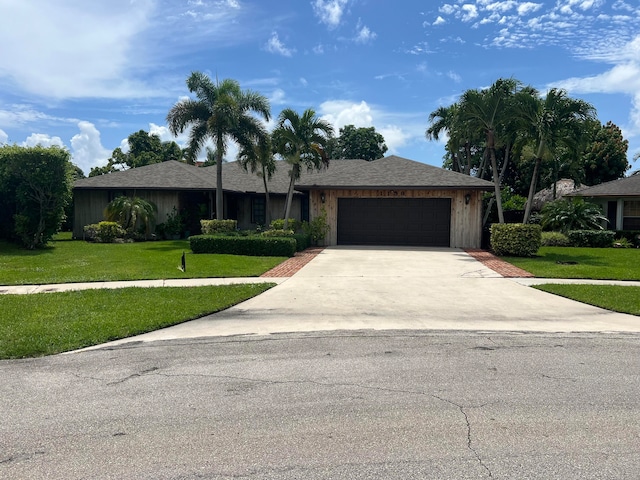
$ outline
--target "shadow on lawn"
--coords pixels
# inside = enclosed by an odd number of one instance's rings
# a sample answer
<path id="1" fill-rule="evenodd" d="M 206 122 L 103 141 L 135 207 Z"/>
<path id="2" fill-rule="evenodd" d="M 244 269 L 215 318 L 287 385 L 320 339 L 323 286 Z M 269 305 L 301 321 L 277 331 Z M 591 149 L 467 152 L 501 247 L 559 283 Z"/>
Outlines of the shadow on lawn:
<path id="1" fill-rule="evenodd" d="M 533 257 L 542 263 L 550 264 L 565 265 L 569 267 L 572 266 L 589 266 L 600 267 L 609 265 L 606 261 L 588 256 L 584 255 L 558 254 L 548 254 L 546 255 Z"/>

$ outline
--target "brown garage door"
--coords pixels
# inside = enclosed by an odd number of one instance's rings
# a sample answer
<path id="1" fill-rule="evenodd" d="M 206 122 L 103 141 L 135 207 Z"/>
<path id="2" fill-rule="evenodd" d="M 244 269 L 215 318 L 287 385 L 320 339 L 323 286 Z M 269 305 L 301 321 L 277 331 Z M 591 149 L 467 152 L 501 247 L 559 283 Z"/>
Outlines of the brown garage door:
<path id="1" fill-rule="evenodd" d="M 340 198 L 338 202 L 338 244 L 347 245 L 396 245 L 419 246 L 436 246 L 449 247 L 450 243 L 451 200 L 440 198 Z"/>

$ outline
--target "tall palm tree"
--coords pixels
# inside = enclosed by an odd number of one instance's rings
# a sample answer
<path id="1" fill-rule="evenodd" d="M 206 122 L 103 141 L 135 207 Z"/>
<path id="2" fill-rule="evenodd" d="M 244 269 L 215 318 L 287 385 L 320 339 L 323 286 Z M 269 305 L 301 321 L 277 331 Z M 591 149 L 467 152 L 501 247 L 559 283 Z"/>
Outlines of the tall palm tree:
<path id="1" fill-rule="evenodd" d="M 309 169 L 320 169 L 330 163 L 325 151 L 326 146 L 333 131 L 333 127 L 327 122 L 317 117 L 315 111 L 310 108 L 304 111 L 301 116 L 289 107 L 280 113 L 277 125 L 272 135 L 275 149 L 291 167 L 289 174 L 290 180 L 284 216 L 284 228 L 288 229 L 288 220 L 290 213 L 295 181 L 299 179 L 302 167 L 305 166 Z"/>
<path id="2" fill-rule="evenodd" d="M 428 140 L 439 140 L 442 134 L 445 133 L 449 136 L 446 147 L 451 157 L 453 170 L 469 175 L 471 174 L 472 166 L 472 159 L 470 133 L 465 123 L 461 120 L 460 113 L 460 106 L 457 102 L 447 107 L 441 106 L 432 112 L 429 117 L 430 126 L 426 130 L 425 135 Z M 464 160 L 460 159 L 460 151 L 464 151 Z"/>
<path id="3" fill-rule="evenodd" d="M 513 116 L 510 100 L 520 86 L 520 82 L 514 79 L 499 79 L 490 88 L 479 90 L 473 89 L 465 92 L 461 99 L 461 117 L 469 126 L 472 131 L 482 132 L 485 136 L 485 151 L 490 160 L 494 185 L 495 196 L 498 212 L 499 222 L 504 224 L 504 218 L 501 199 L 499 170 L 496 159 L 496 145 L 503 140 L 500 135 L 506 130 L 505 125 Z"/>
<path id="4" fill-rule="evenodd" d="M 242 148 L 238 154 L 238 161 L 240 166 L 246 171 L 250 169 L 252 173 L 257 173 L 258 176 L 262 178 L 265 194 L 265 224 L 270 225 L 270 199 L 268 183 L 276 169 L 276 165 L 272 148 L 272 143 L 269 135 L 252 144 L 250 148 Z"/>
<path id="5" fill-rule="evenodd" d="M 573 150 L 579 144 L 582 136 L 586 131 L 586 121 L 595 119 L 595 108 L 590 104 L 582 100 L 570 98 L 564 90 L 554 88 L 548 91 L 545 99 L 533 98 L 524 106 L 523 113 L 532 129 L 531 133 L 536 143 L 536 150 L 534 168 L 530 184 L 523 222 L 528 223 L 530 217 L 533 200 L 535 194 L 542 161 L 545 155 L 554 155 L 557 148 L 561 145 Z"/>
<path id="6" fill-rule="evenodd" d="M 191 164 L 208 139 L 214 142 L 216 157 L 216 219 L 223 219 L 223 205 L 222 172 L 223 156 L 226 154 L 229 140 L 234 141 L 242 148 L 248 148 L 255 139 L 264 137 L 267 133 L 262 123 L 250 113 L 255 113 L 267 121 L 270 119 L 270 107 L 267 98 L 256 92 L 241 89 L 237 81 L 229 79 L 214 83 L 208 76 L 200 72 L 193 72 L 186 81 L 189 91 L 195 94 L 196 98 L 181 100 L 170 109 L 167 118 L 170 131 L 175 135 L 182 133 L 185 129 L 190 128 L 187 151 L 189 156 L 188 160 Z"/>

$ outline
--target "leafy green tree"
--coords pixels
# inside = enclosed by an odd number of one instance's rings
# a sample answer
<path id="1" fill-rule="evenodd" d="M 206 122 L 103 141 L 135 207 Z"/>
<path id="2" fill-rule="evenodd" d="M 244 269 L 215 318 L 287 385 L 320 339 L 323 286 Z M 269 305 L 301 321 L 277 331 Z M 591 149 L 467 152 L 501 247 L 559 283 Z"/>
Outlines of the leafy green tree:
<path id="1" fill-rule="evenodd" d="M 600 207 L 581 198 L 573 198 L 571 199 L 562 199 L 547 203 L 542 209 L 541 214 L 541 224 L 543 229 L 557 231 L 565 233 L 572 230 L 603 230 L 603 224 L 608 221 L 601 211 Z"/>
<path id="2" fill-rule="evenodd" d="M 583 157 L 585 178 L 584 183 L 588 185 L 594 185 L 624 177 L 625 173 L 630 167 L 627 157 L 628 141 L 624 139 L 621 131 L 622 130 L 610 121 L 605 125 L 598 124 L 591 133 L 591 139 Z"/>
<path id="3" fill-rule="evenodd" d="M 109 203 L 104 212 L 105 220 L 119 223 L 122 227 L 129 235 L 133 234 L 138 227 L 144 227 L 146 233 L 149 234 L 152 226 L 155 221 L 155 216 L 158 208 L 152 203 L 138 197 L 119 196 Z"/>
<path id="4" fill-rule="evenodd" d="M 127 169 L 139 167 L 171 160 L 183 161 L 183 153 L 177 143 L 173 141 L 162 142 L 160 138 L 157 134 L 151 134 L 142 129 L 128 136 L 127 141 L 129 148 L 126 154 L 119 146 L 114 150 L 106 165 L 101 167 L 93 167 L 90 172 L 90 177 Z"/>
<path id="5" fill-rule="evenodd" d="M 31 147 L 21 147 L 13 145 L 0 147 L 0 234 L 5 238 L 16 239 L 28 249 L 33 249 L 46 245 L 58 231 L 64 219 L 64 210 L 71 198 L 72 177 L 71 176 L 72 168 L 69 151 L 55 146 L 46 148 L 41 146 Z"/>
<path id="6" fill-rule="evenodd" d="M 375 131 L 375 127 L 363 127 L 357 128 L 353 125 L 347 125 L 339 129 L 339 135 L 336 141 L 335 147 L 330 158 L 343 159 L 362 159 L 370 161 L 382 158 L 388 149 L 385 143 L 384 137 L 379 133 Z"/>
<path id="7" fill-rule="evenodd" d="M 545 98 L 532 97 L 522 110 L 523 118 L 528 121 L 532 138 L 534 138 L 537 145 L 533 169 L 523 223 L 528 223 L 542 163 L 544 155 L 554 157 L 559 146 L 561 145 L 578 152 L 581 140 L 584 136 L 586 121 L 594 118 L 595 110 L 592 105 L 584 101 L 570 98 L 564 90 L 550 89 Z"/>
<path id="8" fill-rule="evenodd" d="M 252 113 L 256 114 L 268 121 L 270 117 L 270 108 L 268 100 L 257 92 L 241 90 L 238 82 L 231 79 L 213 82 L 208 76 L 200 72 L 193 72 L 186 81 L 189 91 L 195 94 L 196 98 L 181 100 L 171 108 L 167 116 L 170 131 L 176 135 L 189 128 L 188 152 L 189 156 L 188 161 L 193 162 L 207 140 L 212 140 L 215 148 L 216 156 L 216 219 L 223 219 L 223 200 L 222 161 L 227 149 L 229 140 L 234 141 L 242 148 L 249 149 L 254 141 L 267 135 L 265 127 Z"/>
<path id="9" fill-rule="evenodd" d="M 310 108 L 304 111 L 302 116 L 288 107 L 280 113 L 277 125 L 272 135 L 275 151 L 281 155 L 291 168 L 289 172 L 290 180 L 284 215 L 285 222 L 284 229 L 288 229 L 288 221 L 290 213 L 295 181 L 299 179 L 302 167 L 305 166 L 309 169 L 320 169 L 329 164 L 329 159 L 325 152 L 325 148 L 329 138 L 333 132 L 333 127 L 327 122 L 317 117 L 315 111 Z"/>
<path id="10" fill-rule="evenodd" d="M 258 175 L 262 179 L 265 193 L 265 224 L 269 225 L 271 221 L 270 216 L 270 197 L 269 193 L 268 182 L 272 177 L 276 170 L 276 166 L 271 137 L 268 135 L 251 144 L 251 148 L 243 148 L 238 155 L 238 161 L 241 167 L 246 171 L 251 170 L 251 172 Z"/>

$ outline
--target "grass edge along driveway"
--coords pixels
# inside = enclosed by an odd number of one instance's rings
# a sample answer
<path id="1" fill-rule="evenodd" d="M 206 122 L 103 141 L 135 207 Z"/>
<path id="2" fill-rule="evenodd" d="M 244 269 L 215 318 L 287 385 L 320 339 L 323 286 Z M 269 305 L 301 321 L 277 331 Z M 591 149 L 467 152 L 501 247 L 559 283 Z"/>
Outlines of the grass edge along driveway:
<path id="1" fill-rule="evenodd" d="M 529 258 L 513 257 L 500 257 L 504 260 L 531 273 L 538 278 L 559 278 L 603 280 L 640 281 L 640 249 L 557 247 L 541 247 L 537 256 Z M 640 287 L 634 286 L 588 285 L 568 285 L 554 284 L 552 279 L 548 284 L 533 286 L 540 290 L 616 312 L 640 315 Z"/>
<path id="2" fill-rule="evenodd" d="M 143 288 L 137 287 L 109 290 L 103 289 L 21 295 L 0 295 L 0 359 L 22 358 L 49 355 L 82 348 L 144 333 L 184 322 L 226 309 L 261 293 L 276 285 L 271 283 L 256 283 L 219 286 Z"/>

